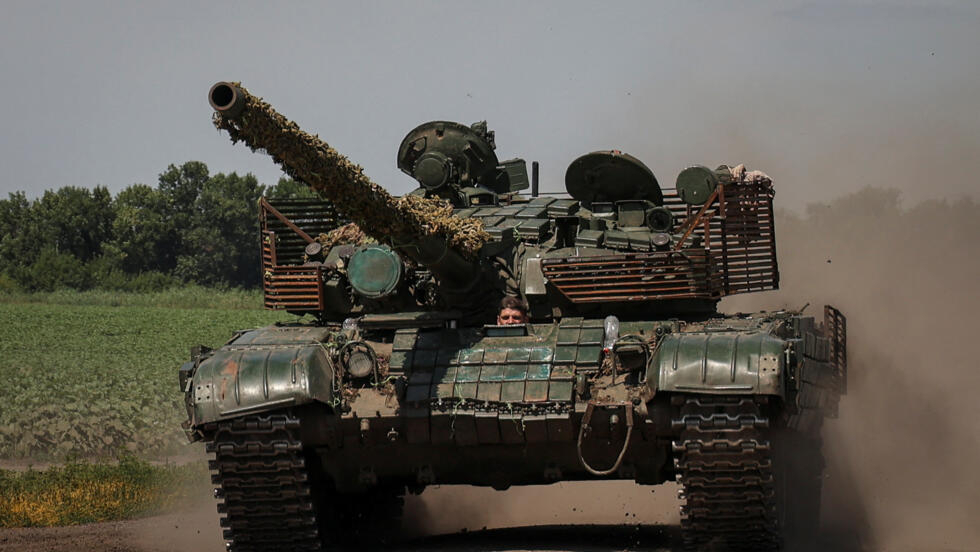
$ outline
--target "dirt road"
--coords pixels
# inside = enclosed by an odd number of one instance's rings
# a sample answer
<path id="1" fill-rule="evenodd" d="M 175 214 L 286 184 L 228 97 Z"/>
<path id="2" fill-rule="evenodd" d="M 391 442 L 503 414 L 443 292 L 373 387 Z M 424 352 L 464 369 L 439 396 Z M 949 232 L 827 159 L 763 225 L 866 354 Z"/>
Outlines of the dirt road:
<path id="1" fill-rule="evenodd" d="M 586 552 L 632 551 L 675 552 L 681 549 L 676 485 L 641 486 L 628 482 L 603 482 L 599 483 L 566 483 L 540 487 L 514 488 L 505 492 L 465 487 L 439 487 L 427 489 L 423 495 L 407 497 L 403 524 L 405 540 L 387 549 L 396 552 L 456 552 L 469 551 L 492 552 L 547 551 Z M 97 552 L 219 552 L 224 550 L 214 503 L 204 502 L 184 512 L 128 521 L 46 529 L 0 529 L 0 552 L 65 552 L 83 550 Z M 858 551 L 861 546 L 836 540 L 827 550 Z"/>
<path id="2" fill-rule="evenodd" d="M 604 484 L 566 484 L 527 488 L 515 488 L 506 492 L 464 487 L 439 487 L 427 489 L 423 495 L 407 497 L 403 525 L 406 540 L 390 550 L 405 551 L 573 551 L 644 550 L 667 551 L 679 546 L 676 507 L 676 485 L 646 487 L 627 482 L 608 482 Z M 224 550 L 214 504 L 206 501 L 184 512 L 128 521 L 85 525 L 77 527 L 0 529 L 0 552 L 64 552 L 82 550 L 98 552 L 219 552 Z"/>
<path id="3" fill-rule="evenodd" d="M 401 551 L 515 551 L 519 550 L 592 552 L 615 550 L 650 550 L 667 552 L 679 546 L 676 486 L 640 487 L 630 482 L 607 482 L 598 484 L 567 483 L 542 487 L 514 488 L 506 492 L 464 487 L 438 487 L 427 489 L 422 496 L 407 496 L 403 525 L 406 540 L 388 550 Z M 221 552 L 224 548 L 214 504 L 206 502 L 184 512 L 128 521 L 85 525 L 77 527 L 0 529 L 0 552 L 63 552 L 83 550 L 97 552 Z"/>
<path id="4" fill-rule="evenodd" d="M 0 550 L 24 552 L 73 552 L 81 550 L 96 552 L 217 552 L 225 550 L 216 527 L 200 528 L 200 520 L 190 519 L 185 515 L 166 515 L 134 521 L 48 529 L 0 529 Z M 639 550 L 666 552 L 679 549 L 678 527 L 672 526 L 553 526 L 496 529 L 413 539 L 386 549 L 395 552 L 477 551 L 484 552 L 550 551 L 587 552 Z"/>
<path id="5" fill-rule="evenodd" d="M 202 507 L 199 511 L 164 515 L 136 520 L 65 527 L 0 529 L 0 550 L 7 552 L 57 552 L 80 551 L 105 552 L 163 552 L 220 551 L 224 549 L 217 523 L 217 515 Z"/>
<path id="6" fill-rule="evenodd" d="M 92 524 L 72 527 L 0 529 L 0 552 L 73 552 L 82 550 L 96 552 L 219 552 L 224 550 L 216 513 L 212 504 L 203 504 L 191 511 L 120 522 Z M 675 526 L 655 525 L 645 526 L 621 525 L 549 525 L 465 531 L 442 535 L 417 535 L 387 549 L 394 552 L 477 551 L 489 552 L 544 551 L 594 552 L 616 550 L 650 550 L 658 552 L 668 552 L 679 548 L 679 528 Z"/>

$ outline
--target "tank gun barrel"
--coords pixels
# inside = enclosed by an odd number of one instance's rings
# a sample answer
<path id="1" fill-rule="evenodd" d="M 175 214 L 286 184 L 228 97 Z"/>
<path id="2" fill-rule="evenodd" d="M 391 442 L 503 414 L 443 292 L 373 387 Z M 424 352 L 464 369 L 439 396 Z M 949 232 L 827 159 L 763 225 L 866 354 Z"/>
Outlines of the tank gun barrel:
<path id="1" fill-rule="evenodd" d="M 209 91 L 209 102 L 215 111 L 213 121 L 216 127 L 228 132 L 233 142 L 243 142 L 253 150 L 264 150 L 294 179 L 304 182 L 356 224 L 369 236 L 392 245 L 417 262 L 427 267 L 448 291 L 465 291 L 478 279 L 481 269 L 477 261 L 480 248 L 489 238 L 479 221 L 454 217 L 449 203 L 413 196 L 395 197 L 365 176 L 361 167 L 352 162 L 318 137 L 305 132 L 296 124 L 277 112 L 266 102 L 250 93 L 238 83 L 218 82 Z"/>

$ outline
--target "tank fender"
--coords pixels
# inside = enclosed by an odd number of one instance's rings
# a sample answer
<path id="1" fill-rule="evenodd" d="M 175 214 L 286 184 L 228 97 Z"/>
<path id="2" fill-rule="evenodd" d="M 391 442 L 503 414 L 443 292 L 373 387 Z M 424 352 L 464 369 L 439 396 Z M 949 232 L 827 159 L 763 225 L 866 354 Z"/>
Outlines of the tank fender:
<path id="1" fill-rule="evenodd" d="M 234 417 L 309 403 L 314 401 L 333 405 L 334 366 L 320 343 L 238 344 L 238 340 L 218 350 L 200 364 L 187 391 L 187 399 L 193 426 Z"/>
<path id="2" fill-rule="evenodd" d="M 786 363 L 785 349 L 787 342 L 767 332 L 705 332 L 669 334 L 663 338 L 647 367 L 647 385 L 653 388 L 652 392 L 674 392 L 720 394 L 785 395 L 784 382 Z"/>

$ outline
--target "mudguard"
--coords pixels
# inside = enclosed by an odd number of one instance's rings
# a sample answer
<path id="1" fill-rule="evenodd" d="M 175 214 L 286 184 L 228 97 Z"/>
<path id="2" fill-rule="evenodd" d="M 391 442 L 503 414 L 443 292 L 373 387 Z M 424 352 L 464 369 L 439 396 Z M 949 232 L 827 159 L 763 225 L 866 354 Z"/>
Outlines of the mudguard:
<path id="1" fill-rule="evenodd" d="M 329 405 L 333 404 L 334 368 L 321 342 L 328 338 L 329 332 L 326 328 L 278 326 L 269 327 L 245 332 L 200 362 L 186 390 L 188 406 L 192 416 L 191 426 L 234 417 L 318 401 Z"/>
<path id="2" fill-rule="evenodd" d="M 681 392 L 711 394 L 784 395 L 785 351 L 787 342 L 765 331 L 747 332 L 715 332 L 670 333 L 663 338 L 647 369 L 647 385 L 654 388 L 653 392 Z"/>

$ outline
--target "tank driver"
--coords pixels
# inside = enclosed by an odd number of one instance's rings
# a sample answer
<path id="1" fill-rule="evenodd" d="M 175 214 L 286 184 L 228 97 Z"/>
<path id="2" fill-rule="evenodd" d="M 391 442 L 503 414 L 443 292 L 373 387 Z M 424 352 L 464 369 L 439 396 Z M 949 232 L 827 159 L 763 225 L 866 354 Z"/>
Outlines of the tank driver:
<path id="1" fill-rule="evenodd" d="M 497 325 L 504 325 L 525 324 L 528 320 L 528 307 L 522 300 L 514 296 L 505 296 L 501 301 L 499 311 L 497 318 Z"/>

